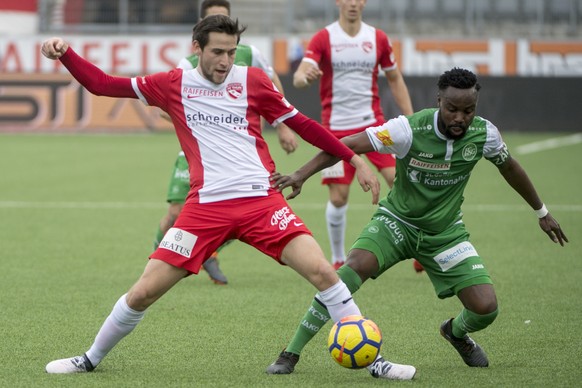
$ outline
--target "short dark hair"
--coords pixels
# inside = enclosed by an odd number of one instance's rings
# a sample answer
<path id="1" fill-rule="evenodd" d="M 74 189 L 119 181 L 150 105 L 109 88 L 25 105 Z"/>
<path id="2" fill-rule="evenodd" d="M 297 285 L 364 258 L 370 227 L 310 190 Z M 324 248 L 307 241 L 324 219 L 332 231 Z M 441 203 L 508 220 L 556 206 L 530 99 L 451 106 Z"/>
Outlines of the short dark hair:
<path id="1" fill-rule="evenodd" d="M 228 11 L 229 16 L 230 14 L 230 8 L 231 6 L 229 1 L 227 0 L 205 0 L 201 2 L 200 12 L 201 18 L 205 18 L 206 16 L 207 9 L 211 7 L 223 7 L 227 9 Z"/>
<path id="2" fill-rule="evenodd" d="M 477 76 L 472 72 L 468 70 L 456 67 L 448 71 L 445 71 L 439 78 L 438 82 L 438 86 L 439 90 L 444 90 L 449 87 L 452 87 L 460 89 L 469 89 L 475 87 L 475 91 L 479 91 L 481 87 L 477 80 Z"/>
<path id="3" fill-rule="evenodd" d="M 197 41 L 201 49 L 204 49 L 208 42 L 210 32 L 214 32 L 225 33 L 229 35 L 236 35 L 237 39 L 237 46 L 239 42 L 241 34 L 246 30 L 246 26 L 239 26 L 238 19 L 232 19 L 228 16 L 224 15 L 211 15 L 204 18 L 194 26 L 193 31 L 192 41 Z"/>

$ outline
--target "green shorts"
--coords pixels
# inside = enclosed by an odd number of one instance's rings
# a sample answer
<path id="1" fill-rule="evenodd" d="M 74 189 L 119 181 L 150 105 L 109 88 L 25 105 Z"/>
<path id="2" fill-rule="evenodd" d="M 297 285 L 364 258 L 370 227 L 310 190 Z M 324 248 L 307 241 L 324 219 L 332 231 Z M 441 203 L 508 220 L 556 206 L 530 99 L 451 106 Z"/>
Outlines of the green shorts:
<path id="1" fill-rule="evenodd" d="M 187 162 L 183 152 L 180 152 L 176 160 L 169 185 L 167 196 L 167 202 L 171 203 L 175 202 L 180 203 L 184 203 L 190 188 L 190 176 Z"/>
<path id="2" fill-rule="evenodd" d="M 352 247 L 369 251 L 376 256 L 379 266 L 379 271 L 373 278 L 377 277 L 394 265 L 403 260 L 415 258 L 422 264 L 432 283 L 438 298 L 447 298 L 455 295 L 462 289 L 472 285 L 483 284 L 492 284 L 490 276 L 477 252 L 469 240 L 469 234 L 462 222 L 453 225 L 439 234 L 428 234 L 396 218 L 392 215 L 379 209 L 373 216 L 371 221 L 367 224 Z"/>

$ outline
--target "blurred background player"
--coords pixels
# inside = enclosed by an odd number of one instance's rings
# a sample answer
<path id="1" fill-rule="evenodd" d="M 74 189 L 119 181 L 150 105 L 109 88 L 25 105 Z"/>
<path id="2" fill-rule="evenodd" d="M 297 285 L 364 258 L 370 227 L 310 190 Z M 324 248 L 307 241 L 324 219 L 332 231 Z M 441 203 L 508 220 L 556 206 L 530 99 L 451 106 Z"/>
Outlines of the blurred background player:
<path id="1" fill-rule="evenodd" d="M 322 107 L 322 125 L 339 138 L 360 132 L 371 126 L 380 125 L 385 121 L 381 107 L 377 81 L 379 67 L 383 70 L 395 101 L 401 112 L 406 115 L 413 114 L 413 109 L 408 90 L 401 73 L 398 69 L 390 41 L 385 33 L 363 22 L 361 16 L 367 0 L 336 0 L 336 4 L 339 9 L 339 20 L 327 26 L 315 34 L 309 44 L 304 57 L 293 77 L 293 85 L 297 88 L 306 88 L 320 78 L 320 99 Z M 347 207 L 350 185 L 353 180 L 354 170 L 347 164 L 341 162 L 322 171 L 322 183 L 329 187 L 329 200 L 326 207 L 326 221 L 331 249 L 331 260 L 336 270 L 345 262 L 345 232 L 347 220 Z M 376 152 L 370 152 L 366 156 L 383 176 L 388 185 L 392 187 L 395 174 L 395 158 L 391 155 L 381 155 Z"/>
<path id="2" fill-rule="evenodd" d="M 168 189 L 167 200 L 169 204 L 167 214 L 161 219 L 155 238 L 154 245 L 156 249 L 168 230 L 172 227 L 184 205 L 190 187 L 188 166 L 184 153 L 180 151 L 175 162 Z M 251 66 L 260 68 L 265 71 L 279 91 L 284 94 L 281 82 L 273 68 L 256 47 L 249 45 L 238 44 L 234 64 L 245 66 Z M 218 253 L 231 242 L 228 241 L 217 250 L 203 265 L 211 280 L 216 284 L 223 285 L 227 284 L 227 279 L 220 269 L 218 262 Z M 226 0 L 204 0 L 201 4 L 200 14 L 201 18 L 218 14 L 230 16 L 230 2 Z M 276 128 L 281 147 L 288 153 L 293 153 L 298 146 L 294 133 L 284 123 L 280 123 Z M 178 67 L 187 70 L 196 68 L 198 61 L 198 56 L 193 54 L 179 61 Z"/>

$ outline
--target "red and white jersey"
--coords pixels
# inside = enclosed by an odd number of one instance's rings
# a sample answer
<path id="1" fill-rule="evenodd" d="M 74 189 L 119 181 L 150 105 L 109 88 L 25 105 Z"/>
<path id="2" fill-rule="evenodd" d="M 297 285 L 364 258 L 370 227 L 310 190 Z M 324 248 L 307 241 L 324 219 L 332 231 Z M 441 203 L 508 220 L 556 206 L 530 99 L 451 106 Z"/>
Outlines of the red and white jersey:
<path id="1" fill-rule="evenodd" d="M 261 133 L 260 115 L 274 125 L 296 115 L 298 111 L 286 101 L 263 71 L 255 68 L 234 65 L 223 83 L 218 85 L 206 80 L 196 69 L 185 71 L 178 69 L 143 77 L 132 78 L 133 89 L 142 102 L 148 105 L 158 106 L 172 117 L 176 133 L 189 165 L 191 189 L 186 202 L 206 203 L 245 197 L 267 196 L 270 189 L 269 177 L 275 170 L 275 165 Z"/>
<path id="2" fill-rule="evenodd" d="M 315 34 L 309 44 L 303 61 L 307 61 L 320 68 L 323 72 L 320 82 L 320 96 L 322 107 L 322 122 L 323 126 L 332 130 L 345 130 L 356 129 L 371 125 L 378 121 L 384 121 L 383 114 L 381 108 L 377 82 L 379 65 L 384 72 L 395 68 L 396 64 L 391 44 L 387 36 L 384 32 L 364 23 L 356 36 L 352 37 L 347 34 L 336 21 Z"/>

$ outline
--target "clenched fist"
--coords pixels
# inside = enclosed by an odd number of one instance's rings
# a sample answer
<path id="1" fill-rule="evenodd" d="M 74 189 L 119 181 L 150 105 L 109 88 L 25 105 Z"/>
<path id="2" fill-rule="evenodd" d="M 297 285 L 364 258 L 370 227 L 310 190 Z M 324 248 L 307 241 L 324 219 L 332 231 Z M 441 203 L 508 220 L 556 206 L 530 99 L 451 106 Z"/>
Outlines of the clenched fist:
<path id="1" fill-rule="evenodd" d="M 67 50 L 69 46 L 63 39 L 57 37 L 53 37 L 45 41 L 42 46 L 41 51 L 44 56 L 50 59 L 56 60 L 60 58 Z"/>

